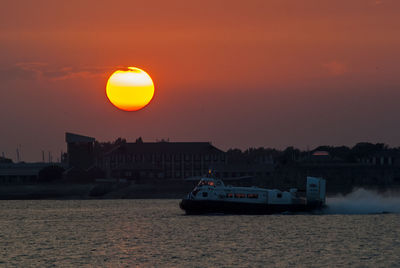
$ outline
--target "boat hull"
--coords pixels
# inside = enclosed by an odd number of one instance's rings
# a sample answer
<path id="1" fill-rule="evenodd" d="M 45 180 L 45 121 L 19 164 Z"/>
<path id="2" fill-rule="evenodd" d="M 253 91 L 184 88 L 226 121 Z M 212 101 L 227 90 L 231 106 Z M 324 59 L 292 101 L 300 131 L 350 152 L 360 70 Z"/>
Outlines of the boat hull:
<path id="1" fill-rule="evenodd" d="M 233 202 L 222 201 L 206 200 L 199 200 L 183 199 L 180 203 L 180 208 L 186 212 L 186 214 L 204 214 L 213 213 L 236 214 L 247 214 L 251 215 L 274 214 L 288 212 L 309 212 L 317 210 L 322 208 L 322 203 L 302 204 L 265 204 L 255 203 Z"/>

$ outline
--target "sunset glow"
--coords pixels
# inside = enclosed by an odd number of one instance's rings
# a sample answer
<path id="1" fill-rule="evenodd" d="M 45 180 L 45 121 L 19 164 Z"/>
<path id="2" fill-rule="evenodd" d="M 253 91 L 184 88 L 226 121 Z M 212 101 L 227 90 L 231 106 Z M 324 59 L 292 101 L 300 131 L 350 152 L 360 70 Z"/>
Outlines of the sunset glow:
<path id="1" fill-rule="evenodd" d="M 399 106 L 400 92 L 400 0 L 349 0 L 215 1 L 160 1 L 59 1 L 49 0 L 23 1 L 2 1 L 0 20 L 0 48 L 2 52 L 0 63 L 0 120 L 2 124 L 0 156 L 16 158 L 17 144 L 23 161 L 43 161 L 42 150 L 52 150 L 54 155 L 64 149 L 66 143 L 55 134 L 68 130 L 94 136 L 101 140 L 108 140 L 114 137 L 134 138 L 140 136 L 155 140 L 166 138 L 178 141 L 211 141 L 225 150 L 236 148 L 243 150 L 261 146 L 284 149 L 290 145 L 302 149 L 326 145 L 343 145 L 352 146 L 360 141 L 381 142 L 395 147 L 400 146 Z M 139 71 L 135 73 L 129 66 L 142 68 L 151 78 Z M 148 88 L 150 93 L 142 90 Z"/>
<path id="2" fill-rule="evenodd" d="M 150 76 L 144 71 L 135 67 L 129 67 L 123 70 L 118 70 L 113 73 L 108 80 L 106 88 L 106 94 L 111 103 L 118 108 L 125 111 L 136 111 L 143 108 L 152 100 L 154 93 L 154 85 Z"/>

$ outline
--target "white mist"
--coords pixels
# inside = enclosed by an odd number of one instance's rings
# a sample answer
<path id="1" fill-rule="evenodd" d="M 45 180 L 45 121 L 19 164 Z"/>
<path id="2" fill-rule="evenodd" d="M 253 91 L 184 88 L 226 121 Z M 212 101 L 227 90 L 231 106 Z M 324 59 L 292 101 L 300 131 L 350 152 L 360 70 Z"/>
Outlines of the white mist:
<path id="1" fill-rule="evenodd" d="M 361 188 L 355 190 L 349 194 L 344 196 L 341 195 L 333 197 L 327 198 L 327 208 L 323 210 L 325 214 L 361 214 L 388 213 L 400 213 L 400 196 L 392 192 L 379 193 L 371 190 L 368 190 Z"/>

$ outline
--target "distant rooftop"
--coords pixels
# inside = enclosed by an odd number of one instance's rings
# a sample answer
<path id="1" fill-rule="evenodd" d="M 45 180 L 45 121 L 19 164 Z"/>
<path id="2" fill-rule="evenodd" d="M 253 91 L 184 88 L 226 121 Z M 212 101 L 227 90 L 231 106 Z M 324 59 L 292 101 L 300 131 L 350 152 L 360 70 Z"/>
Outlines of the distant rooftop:
<path id="1" fill-rule="evenodd" d="M 13 163 L 13 161 L 11 159 L 0 156 L 0 164 L 5 163 Z"/>
<path id="2" fill-rule="evenodd" d="M 329 156 L 330 155 L 329 152 L 325 151 L 316 151 L 311 155 L 316 156 Z"/>
<path id="3" fill-rule="evenodd" d="M 118 151 L 122 151 L 140 153 L 207 153 L 212 151 L 224 152 L 213 146 L 210 142 L 167 142 L 163 141 L 161 142 L 146 142 L 126 143 L 119 146 L 110 152 Z"/>
<path id="4" fill-rule="evenodd" d="M 95 140 L 95 138 L 87 136 L 85 136 L 77 134 L 66 132 L 65 137 L 66 142 L 69 143 L 78 143 L 82 142 L 83 143 L 87 143 L 94 142 Z"/>

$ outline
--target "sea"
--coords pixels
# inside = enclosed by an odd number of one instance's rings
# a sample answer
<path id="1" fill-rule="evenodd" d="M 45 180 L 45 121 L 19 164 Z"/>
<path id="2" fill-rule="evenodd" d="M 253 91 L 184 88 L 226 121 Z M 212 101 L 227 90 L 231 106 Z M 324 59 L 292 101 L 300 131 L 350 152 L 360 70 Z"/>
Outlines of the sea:
<path id="1" fill-rule="evenodd" d="M 179 200 L 36 200 L 0 201 L 0 267 L 400 267 L 400 199 L 392 196 L 383 196 L 361 189 L 345 197 L 340 196 L 327 199 L 328 208 L 321 212 L 313 214 L 243 215 L 209 215 L 189 216 L 179 209 Z"/>

